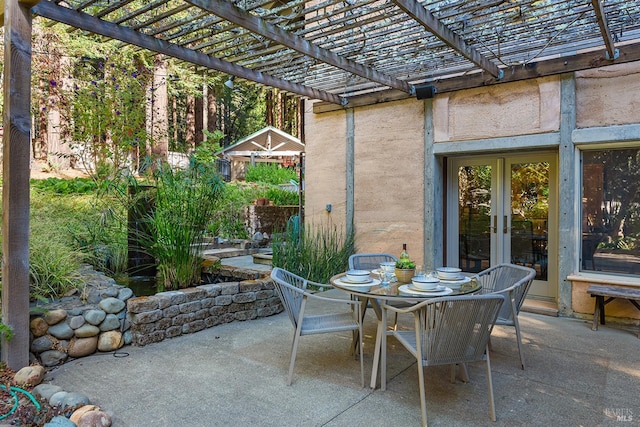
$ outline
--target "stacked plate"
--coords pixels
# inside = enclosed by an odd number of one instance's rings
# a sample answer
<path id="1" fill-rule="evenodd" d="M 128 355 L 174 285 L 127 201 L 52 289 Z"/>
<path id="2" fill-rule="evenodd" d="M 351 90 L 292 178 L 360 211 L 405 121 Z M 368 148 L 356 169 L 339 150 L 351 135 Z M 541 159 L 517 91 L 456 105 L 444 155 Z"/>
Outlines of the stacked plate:
<path id="1" fill-rule="evenodd" d="M 436 267 L 436 272 L 440 280 L 448 287 L 454 289 L 459 289 L 462 285 L 471 281 L 472 279 L 462 274 L 461 269 L 456 267 Z"/>
<path id="2" fill-rule="evenodd" d="M 348 270 L 345 275 L 339 279 L 335 280 L 336 284 L 350 290 L 362 292 L 367 292 L 374 286 L 380 284 L 379 280 L 371 278 L 369 270 Z"/>
<path id="3" fill-rule="evenodd" d="M 441 285 L 437 285 L 434 289 L 428 290 L 422 290 L 415 288 L 413 284 L 409 284 L 407 285 L 402 285 L 397 289 L 401 295 L 411 296 L 426 297 L 432 297 L 448 295 L 454 291 L 452 289 L 446 286 Z"/>

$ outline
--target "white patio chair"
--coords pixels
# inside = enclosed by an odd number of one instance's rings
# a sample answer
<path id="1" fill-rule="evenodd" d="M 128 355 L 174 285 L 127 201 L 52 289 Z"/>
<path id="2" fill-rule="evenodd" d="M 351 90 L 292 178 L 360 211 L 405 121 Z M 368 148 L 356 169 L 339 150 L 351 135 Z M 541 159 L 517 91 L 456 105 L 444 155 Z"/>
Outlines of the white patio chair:
<path id="1" fill-rule="evenodd" d="M 474 277 L 482 287 L 480 293 L 484 294 L 495 293 L 504 295 L 507 301 L 503 306 L 496 322 L 497 325 L 513 326 L 515 329 L 518 348 L 521 364 L 521 369 L 525 369 L 524 355 L 522 346 L 521 333 L 518 320 L 518 315 L 527 293 L 536 274 L 534 269 L 518 265 L 505 263 L 496 265 L 480 272 Z"/>
<path id="2" fill-rule="evenodd" d="M 362 339 L 363 335 L 361 319 L 362 305 L 360 301 L 347 300 L 325 297 L 307 290 L 310 285 L 327 288 L 333 288 L 329 285 L 314 282 L 277 267 L 272 270 L 271 274 L 276 290 L 289 317 L 295 329 L 294 337 L 292 346 L 288 379 L 288 384 L 291 386 L 298 344 L 301 336 L 315 334 L 348 331 L 357 332 L 361 375 L 361 384 L 364 388 L 364 370 L 362 348 Z M 307 315 L 305 311 L 308 299 L 312 299 L 335 305 L 350 306 L 348 310 L 323 314 Z"/>
<path id="3" fill-rule="evenodd" d="M 414 317 L 414 331 L 396 330 L 392 334 L 417 360 L 423 426 L 427 426 L 426 396 L 424 373 L 424 366 L 452 365 L 451 381 L 454 382 L 455 364 L 462 364 L 466 372 L 466 363 L 470 362 L 485 361 L 488 393 L 491 421 L 496 420 L 488 344 L 491 332 L 505 298 L 501 295 L 494 294 L 490 295 L 471 295 L 436 298 L 422 302 L 406 309 L 401 309 L 384 304 L 383 309 L 401 313 L 412 313 Z"/>

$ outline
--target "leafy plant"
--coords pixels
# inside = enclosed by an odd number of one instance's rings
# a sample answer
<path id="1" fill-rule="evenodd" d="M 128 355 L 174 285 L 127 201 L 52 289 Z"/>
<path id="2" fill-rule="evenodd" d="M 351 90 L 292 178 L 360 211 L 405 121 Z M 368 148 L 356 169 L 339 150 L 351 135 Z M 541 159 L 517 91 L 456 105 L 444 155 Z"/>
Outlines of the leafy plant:
<path id="1" fill-rule="evenodd" d="M 188 287 L 199 281 L 201 261 L 198 251 L 204 237 L 206 229 L 216 206 L 216 200 L 224 190 L 224 183 L 218 174 L 211 168 L 191 160 L 190 168 L 183 170 L 173 170 L 167 165 L 161 165 L 155 174 L 156 182 L 155 207 L 152 213 L 148 216 L 150 236 L 143 242 L 148 252 L 156 258 L 159 277 L 159 288 L 168 290 Z"/>
<path id="2" fill-rule="evenodd" d="M 355 252 L 353 233 L 347 234 L 332 224 L 306 227 L 298 225 L 297 220 L 290 220 L 284 233 L 274 235 L 272 246 L 273 251 L 272 262 L 273 266 L 280 267 L 301 276 L 320 283 L 328 283 L 332 276 L 347 269 L 349 256 Z"/>
<path id="3" fill-rule="evenodd" d="M 276 185 L 285 183 L 289 184 L 292 180 L 296 182 L 298 181 L 297 173 L 294 169 L 282 167 L 276 164 L 263 163 L 265 164 L 258 164 L 254 166 L 249 166 L 244 179 L 248 182 L 258 182 Z"/>
<path id="4" fill-rule="evenodd" d="M 396 261 L 395 267 L 399 269 L 414 269 L 416 266 L 415 262 L 407 258 L 408 259 L 403 259 L 401 258 Z"/>
<path id="5" fill-rule="evenodd" d="M 275 187 L 271 187 L 266 190 L 264 197 L 268 199 L 273 202 L 277 206 L 282 206 L 299 205 L 299 196 L 297 192 L 282 189 Z"/>
<path id="6" fill-rule="evenodd" d="M 13 330 L 10 326 L 0 322 L 0 337 L 2 337 L 8 341 L 12 339 L 14 334 Z"/>

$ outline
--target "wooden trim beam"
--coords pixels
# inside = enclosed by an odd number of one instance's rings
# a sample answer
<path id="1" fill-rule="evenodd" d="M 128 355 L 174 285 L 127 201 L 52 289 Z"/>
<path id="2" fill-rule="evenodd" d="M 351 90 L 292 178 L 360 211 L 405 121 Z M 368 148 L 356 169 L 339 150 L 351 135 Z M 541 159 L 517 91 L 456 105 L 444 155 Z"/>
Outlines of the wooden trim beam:
<path id="1" fill-rule="evenodd" d="M 461 37 L 450 29 L 439 20 L 419 2 L 415 0 L 392 0 L 396 5 L 415 20 L 426 28 L 430 32 L 467 59 L 494 77 L 499 79 L 502 75 L 502 71 L 497 66 L 482 55 L 478 51 L 467 45 Z"/>
<path id="2" fill-rule="evenodd" d="M 4 57 L 3 86 L 3 115 L 2 208 L 2 322 L 13 329 L 13 338 L 9 341 L 2 335 L 1 352 L 2 360 L 11 369 L 16 371 L 29 365 L 29 224 L 30 202 L 29 184 L 30 174 L 31 123 L 30 104 L 31 100 L 32 24 L 32 17 L 29 4 L 11 0 L 5 0 Z"/>
<path id="3" fill-rule="evenodd" d="M 329 64 L 364 78 L 407 93 L 413 93 L 413 87 L 409 83 L 378 72 L 372 68 L 360 64 L 343 57 L 331 51 L 315 45 L 304 38 L 291 33 L 237 7 L 230 2 L 221 0 L 185 0 L 188 2 L 244 28 L 252 32 L 263 36 L 282 45 L 325 63 Z"/>
<path id="4" fill-rule="evenodd" d="M 595 12 L 597 21 L 604 41 L 609 59 L 616 59 L 617 54 L 612 36 L 609 27 L 604 9 L 604 6 L 601 0 L 591 0 L 592 5 Z"/>
<path id="5" fill-rule="evenodd" d="M 602 51 L 582 53 L 570 56 L 558 57 L 552 59 L 515 66 L 504 69 L 504 75 L 503 79 L 488 78 L 484 73 L 478 73 L 450 78 L 434 79 L 427 83 L 434 85 L 438 93 L 442 93 L 512 82 L 596 68 L 609 65 L 640 61 L 640 43 L 636 43 L 618 47 L 619 55 L 614 59 L 609 59 L 605 57 Z M 395 90 L 385 90 L 360 96 L 349 97 L 347 105 L 351 108 L 410 98 L 410 96 Z M 321 102 L 313 104 L 313 113 L 320 113 L 339 110 L 343 108 Z"/>
<path id="6" fill-rule="evenodd" d="M 33 8 L 33 12 L 41 16 L 84 30 L 118 40 L 195 64 L 233 75 L 265 85 L 312 98 L 339 105 L 345 105 L 346 99 L 334 94 L 277 78 L 273 76 L 259 72 L 207 55 L 152 37 L 145 35 L 133 30 L 110 23 L 94 17 L 88 14 L 54 4 L 50 1 L 42 1 Z"/>

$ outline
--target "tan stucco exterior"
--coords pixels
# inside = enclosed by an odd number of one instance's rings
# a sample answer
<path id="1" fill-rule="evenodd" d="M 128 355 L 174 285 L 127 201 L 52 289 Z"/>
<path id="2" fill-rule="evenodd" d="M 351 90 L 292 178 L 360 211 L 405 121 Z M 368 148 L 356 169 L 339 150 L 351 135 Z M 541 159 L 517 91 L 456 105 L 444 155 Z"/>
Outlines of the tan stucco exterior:
<path id="1" fill-rule="evenodd" d="M 578 128 L 610 126 L 640 123 L 640 99 L 637 95 L 640 91 L 640 63 L 636 62 L 610 66 L 576 73 L 576 91 L 577 95 L 576 110 L 576 123 Z"/>
<path id="2" fill-rule="evenodd" d="M 560 90 L 560 81 L 557 76 L 537 79 L 443 94 L 434 98 L 434 142 L 443 142 L 473 140 L 550 132 L 559 130 L 560 112 L 559 108 Z"/>
<path id="3" fill-rule="evenodd" d="M 609 143 L 637 145 L 640 141 L 640 98 L 640 63 L 631 63 L 564 75 L 554 76 L 436 95 L 433 100 L 419 101 L 414 98 L 356 108 L 346 111 L 314 114 L 309 107 L 305 115 L 306 171 L 306 220 L 331 220 L 337 224 L 345 224 L 349 207 L 352 202 L 357 251 L 399 253 L 403 243 L 407 243 L 411 256 L 417 260 L 439 264 L 442 259 L 428 259 L 439 254 L 437 250 L 427 253 L 428 242 L 444 247 L 444 238 L 434 241 L 435 231 L 447 221 L 436 213 L 431 223 L 426 216 L 446 198 L 445 166 L 447 157 L 487 153 L 520 152 L 525 153 L 554 152 L 558 155 L 559 186 L 572 182 L 572 186 L 558 188 L 562 234 L 556 251 L 559 264 L 565 263 L 553 279 L 560 289 L 557 302 L 562 314 L 585 316 L 593 313 L 594 301 L 586 292 L 590 280 L 579 276 L 579 242 L 571 242 L 566 239 L 580 234 L 579 210 L 566 209 L 566 203 L 580 205 L 580 182 L 575 181 L 580 149 L 596 143 L 599 148 Z M 640 313 L 627 301 L 616 301 L 607 306 L 607 318 L 621 317 L 636 323 Z M 353 133 L 353 201 L 347 198 L 349 133 Z M 640 280 L 633 279 L 621 284 L 640 287 Z M 326 204 L 332 204 L 332 213 L 325 211 Z M 440 186 L 438 191 L 429 191 L 433 185 Z M 353 118 L 351 131 L 349 127 L 349 113 Z M 620 278 L 612 277 L 610 283 L 615 284 Z"/>

